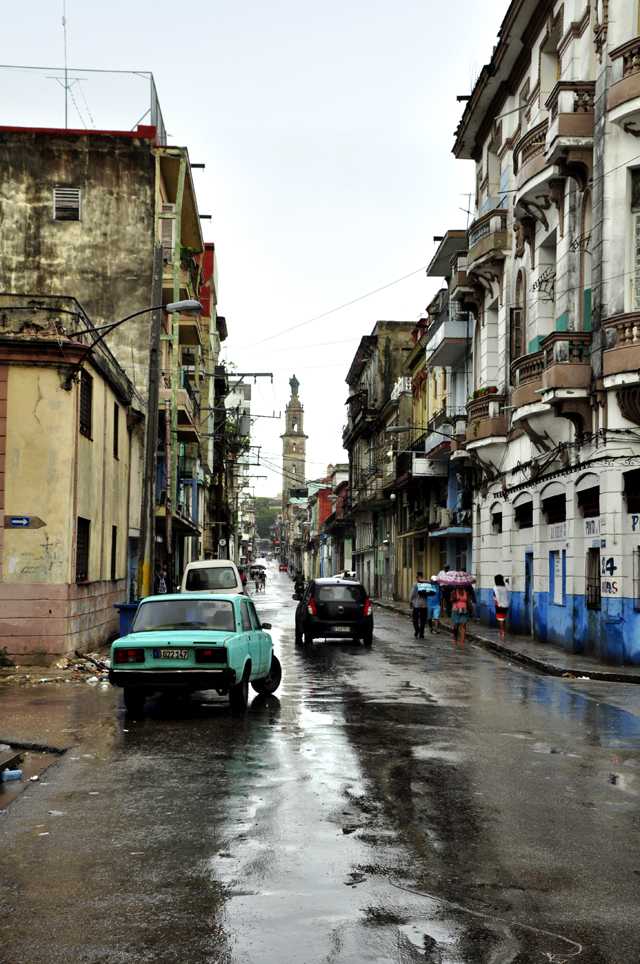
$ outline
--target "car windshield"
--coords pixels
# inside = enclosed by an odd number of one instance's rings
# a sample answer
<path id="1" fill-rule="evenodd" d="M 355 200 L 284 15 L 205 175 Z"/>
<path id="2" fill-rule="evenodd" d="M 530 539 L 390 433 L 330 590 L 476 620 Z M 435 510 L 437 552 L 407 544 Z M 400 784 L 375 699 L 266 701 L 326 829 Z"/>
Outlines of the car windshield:
<path id="1" fill-rule="evenodd" d="M 362 591 L 360 587 L 352 586 L 339 585 L 337 586 L 324 586 L 319 588 L 318 599 L 325 602 L 329 601 L 346 602 L 362 602 Z"/>
<path id="2" fill-rule="evenodd" d="M 237 580 L 235 571 L 232 567 L 226 566 L 225 567 L 199 568 L 190 569 L 187 574 L 185 590 L 190 591 L 224 590 L 233 589 L 237 587 Z"/>
<path id="3" fill-rule="evenodd" d="M 233 604 L 229 601 L 186 599 L 151 600 L 140 605 L 131 629 L 131 633 L 170 630 L 178 630 L 201 629 L 235 632 L 235 618 Z"/>

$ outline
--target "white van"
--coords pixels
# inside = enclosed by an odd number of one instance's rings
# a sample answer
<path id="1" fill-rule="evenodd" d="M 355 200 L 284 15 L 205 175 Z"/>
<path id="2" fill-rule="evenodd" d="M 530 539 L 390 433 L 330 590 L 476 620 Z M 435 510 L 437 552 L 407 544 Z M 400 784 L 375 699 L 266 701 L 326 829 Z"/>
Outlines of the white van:
<path id="1" fill-rule="evenodd" d="M 214 594 L 242 594 L 244 591 L 239 572 L 235 563 L 229 560 L 205 560 L 190 563 L 186 566 L 181 583 L 181 592 L 210 592 Z"/>

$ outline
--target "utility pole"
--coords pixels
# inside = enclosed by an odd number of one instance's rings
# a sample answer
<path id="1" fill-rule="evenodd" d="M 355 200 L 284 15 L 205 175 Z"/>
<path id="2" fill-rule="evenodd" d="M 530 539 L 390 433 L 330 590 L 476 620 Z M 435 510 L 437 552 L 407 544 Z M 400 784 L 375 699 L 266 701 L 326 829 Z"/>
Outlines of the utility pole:
<path id="1" fill-rule="evenodd" d="M 148 400 L 147 404 L 144 473 L 142 495 L 141 529 L 139 546 L 138 577 L 138 597 L 143 598 L 153 593 L 153 582 L 155 563 L 155 492 L 158 431 L 158 418 L 160 367 L 160 339 L 162 310 L 158 308 L 151 313 L 149 365 Z M 162 298 L 163 247 L 157 242 L 154 249 L 154 259 L 152 285 L 152 304 L 161 305 Z"/>

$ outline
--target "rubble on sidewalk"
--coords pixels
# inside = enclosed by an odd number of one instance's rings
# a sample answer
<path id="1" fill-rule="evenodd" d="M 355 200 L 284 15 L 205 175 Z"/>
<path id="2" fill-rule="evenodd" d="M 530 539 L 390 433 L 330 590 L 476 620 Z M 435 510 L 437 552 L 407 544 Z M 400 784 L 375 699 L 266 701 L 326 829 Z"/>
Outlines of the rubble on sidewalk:
<path id="1" fill-rule="evenodd" d="M 13 673 L 8 674 L 0 674 L 0 681 L 5 683 L 32 684 L 44 684 L 54 682 L 71 682 L 108 683 L 108 673 L 110 666 L 110 659 L 97 652 L 85 653 L 80 653 L 76 651 L 72 654 L 58 659 L 49 670 L 49 675 L 43 675 L 41 668 L 37 675 L 32 672 L 26 672 L 34 668 L 26 666 L 22 667 L 12 666 Z"/>

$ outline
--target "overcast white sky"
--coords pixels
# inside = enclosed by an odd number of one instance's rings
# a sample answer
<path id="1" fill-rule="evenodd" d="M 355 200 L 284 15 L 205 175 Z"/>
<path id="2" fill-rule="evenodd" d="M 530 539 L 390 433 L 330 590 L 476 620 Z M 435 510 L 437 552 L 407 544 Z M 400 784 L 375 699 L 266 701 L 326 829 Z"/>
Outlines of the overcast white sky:
<path id="1" fill-rule="evenodd" d="M 508 0 L 460 0 L 455 5 L 429 0 L 193 0 L 188 4 L 161 0 L 66 0 L 68 62 L 72 68 L 153 71 L 170 142 L 189 146 L 191 161 L 206 163 L 205 172 L 194 171 L 201 213 L 214 215 L 202 224 L 206 240 L 216 242 L 219 266 L 219 313 L 226 315 L 230 334 L 223 353 L 243 371 L 274 371 L 274 385 L 260 378 L 253 392 L 255 414 L 284 413 L 292 373 L 298 376 L 308 442 L 307 477 L 319 477 L 328 463 L 347 459 L 341 445 L 347 391 L 344 379 L 360 337 L 370 333 L 377 319 L 417 319 L 439 285 L 422 271 L 380 293 L 279 338 L 273 336 L 427 265 L 434 251 L 433 236 L 466 224 L 464 192 L 472 191 L 472 165 L 452 156 L 453 134 L 462 110 L 455 95 L 469 93 L 471 80 L 490 56 Z M 54 67 L 63 65 L 62 0 L 0 0 L 0 63 Z M 259 419 L 254 426 L 255 439 L 273 468 L 252 470 L 269 477 L 256 483 L 257 495 L 280 492 L 281 422 Z M 0 124 L 16 123 L 15 110 L 30 78 L 1 72 Z M 123 130 L 134 126 L 136 105 L 119 97 Z M 87 106 L 78 98 L 80 111 L 92 110 L 90 87 L 85 85 Z M 71 111 L 69 126 L 81 126 Z"/>

